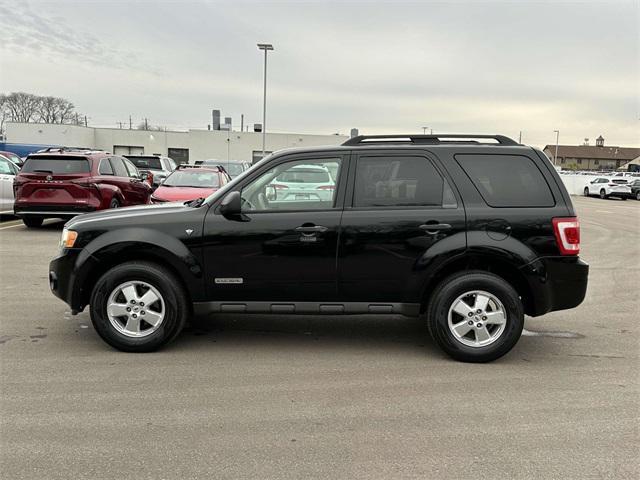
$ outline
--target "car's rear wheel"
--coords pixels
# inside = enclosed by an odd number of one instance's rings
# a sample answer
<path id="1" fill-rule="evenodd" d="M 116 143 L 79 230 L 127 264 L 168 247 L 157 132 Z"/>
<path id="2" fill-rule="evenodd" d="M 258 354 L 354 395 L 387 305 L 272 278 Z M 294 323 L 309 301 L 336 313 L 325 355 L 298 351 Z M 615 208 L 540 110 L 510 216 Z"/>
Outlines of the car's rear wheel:
<path id="1" fill-rule="evenodd" d="M 639 200 L 640 202 L 640 192 L 639 190 L 636 194 L 636 200 Z"/>
<path id="2" fill-rule="evenodd" d="M 494 360 L 506 354 L 515 346 L 521 335 L 524 323 L 524 314 L 521 300 L 514 288 L 501 277 L 482 271 L 472 271 L 451 276 L 438 285 L 432 296 L 427 309 L 427 321 L 431 336 L 446 353 L 457 360 L 468 362 L 486 362 Z"/>
<path id="3" fill-rule="evenodd" d="M 112 209 L 119 208 L 120 206 L 120 205 L 119 201 L 115 198 L 113 198 L 110 203 L 109 208 Z"/>
<path id="4" fill-rule="evenodd" d="M 583 193 L 584 196 L 588 197 L 589 195 L 589 188 L 587 187 L 585 187 Z"/>
<path id="5" fill-rule="evenodd" d="M 607 197 L 605 189 L 601 189 L 599 193 L 600 198 L 602 199 L 606 199 Z"/>
<path id="6" fill-rule="evenodd" d="M 28 217 L 23 217 L 23 222 L 26 227 L 31 228 L 36 228 L 41 226 L 43 222 L 44 219 L 40 217 L 36 217 L 30 216 Z"/>
<path id="7" fill-rule="evenodd" d="M 188 300 L 182 286 L 170 271 L 154 263 L 146 262 L 129 262 L 117 266 L 105 273 L 96 284 L 91 295 L 90 306 L 91 320 L 98 334 L 110 345 L 120 350 L 130 352 L 147 352 L 156 350 L 173 340 L 182 329 L 189 314 Z"/>

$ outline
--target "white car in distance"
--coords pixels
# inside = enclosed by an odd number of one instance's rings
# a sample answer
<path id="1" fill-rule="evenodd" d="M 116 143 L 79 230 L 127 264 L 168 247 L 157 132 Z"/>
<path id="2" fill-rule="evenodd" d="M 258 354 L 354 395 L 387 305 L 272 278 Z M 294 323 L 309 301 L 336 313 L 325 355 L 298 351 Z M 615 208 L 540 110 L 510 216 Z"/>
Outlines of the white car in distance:
<path id="1" fill-rule="evenodd" d="M 625 200 L 631 196 L 631 189 L 629 185 L 629 179 L 620 177 L 609 178 L 605 177 L 598 177 L 586 185 L 583 192 L 585 197 L 586 196 L 596 195 L 603 199 L 611 197 L 616 197 Z"/>
<path id="2" fill-rule="evenodd" d="M 283 172 L 270 183 L 275 190 L 276 197 L 272 200 L 283 201 L 328 201 L 332 200 L 335 189 L 335 182 L 330 171 L 326 166 L 320 165 L 297 165 Z"/>

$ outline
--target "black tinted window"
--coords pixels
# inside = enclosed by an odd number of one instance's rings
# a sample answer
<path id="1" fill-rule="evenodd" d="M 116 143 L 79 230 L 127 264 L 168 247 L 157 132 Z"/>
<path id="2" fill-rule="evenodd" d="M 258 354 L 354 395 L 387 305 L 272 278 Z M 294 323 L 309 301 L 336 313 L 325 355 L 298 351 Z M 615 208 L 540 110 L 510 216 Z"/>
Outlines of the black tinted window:
<path id="1" fill-rule="evenodd" d="M 443 179 L 429 160 L 423 157 L 372 157 L 362 156 L 357 161 L 354 207 L 415 206 L 443 206 L 444 183 Z"/>
<path id="2" fill-rule="evenodd" d="M 132 157 L 127 157 L 138 169 L 147 170 L 163 170 L 160 158 L 156 157 L 140 157 L 130 156 Z"/>
<path id="3" fill-rule="evenodd" d="M 43 173 L 66 174 L 88 173 L 90 170 L 89 163 L 85 157 L 45 156 L 39 156 L 37 157 L 28 157 L 22 169 L 22 173 Z"/>
<path id="4" fill-rule="evenodd" d="M 107 160 L 106 158 L 101 160 L 99 167 L 99 174 L 102 175 L 114 175 L 114 173 L 110 163 L 108 159 Z"/>
<path id="5" fill-rule="evenodd" d="M 112 157 L 111 159 L 111 163 L 115 171 L 115 175 L 121 177 L 128 177 L 129 175 L 126 169 L 125 168 L 124 163 L 122 159 L 118 157 Z"/>
<path id="6" fill-rule="evenodd" d="M 539 169 L 531 159 L 525 156 L 515 155 L 459 154 L 454 157 L 467 174 L 476 187 L 487 204 L 493 207 L 546 207 L 555 205 L 553 196 L 547 183 Z"/>

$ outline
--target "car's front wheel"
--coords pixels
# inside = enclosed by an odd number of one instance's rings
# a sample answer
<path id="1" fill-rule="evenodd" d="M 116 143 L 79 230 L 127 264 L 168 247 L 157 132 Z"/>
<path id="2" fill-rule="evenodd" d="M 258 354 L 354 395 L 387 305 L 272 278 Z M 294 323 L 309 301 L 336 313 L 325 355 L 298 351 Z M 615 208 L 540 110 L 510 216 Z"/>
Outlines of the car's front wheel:
<path id="1" fill-rule="evenodd" d="M 173 340 L 183 328 L 189 314 L 187 297 L 180 283 L 170 271 L 154 263 L 146 262 L 129 262 L 117 266 L 106 272 L 95 285 L 90 300 L 90 312 L 92 322 L 97 332 L 109 345 L 126 352 L 148 352 L 158 349 Z"/>
<path id="2" fill-rule="evenodd" d="M 589 196 L 589 188 L 587 187 L 585 187 L 583 193 L 584 196 L 587 197 Z"/>
<path id="3" fill-rule="evenodd" d="M 506 354 L 515 346 L 521 335 L 524 323 L 524 314 L 521 300 L 514 288 L 501 277 L 482 271 L 472 271 L 451 276 L 438 285 L 432 296 L 427 309 L 427 321 L 431 336 L 446 353 L 457 360 L 468 362 L 486 362 L 494 360 Z"/>
<path id="4" fill-rule="evenodd" d="M 639 190 L 636 194 L 636 200 L 639 200 L 640 202 L 640 192 Z"/>
<path id="5" fill-rule="evenodd" d="M 607 197 L 607 195 L 605 189 L 601 189 L 599 193 L 600 198 L 602 199 L 606 199 Z"/>

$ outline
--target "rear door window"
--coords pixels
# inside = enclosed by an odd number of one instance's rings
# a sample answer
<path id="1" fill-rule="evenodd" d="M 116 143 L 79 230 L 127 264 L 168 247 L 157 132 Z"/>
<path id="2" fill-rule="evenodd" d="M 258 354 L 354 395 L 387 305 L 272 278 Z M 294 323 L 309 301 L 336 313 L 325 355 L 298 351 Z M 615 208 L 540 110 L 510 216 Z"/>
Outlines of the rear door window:
<path id="1" fill-rule="evenodd" d="M 129 176 L 132 177 L 138 178 L 139 177 L 139 173 L 136 167 L 128 159 L 124 158 L 123 161 L 127 170 Z"/>
<path id="2" fill-rule="evenodd" d="M 122 158 L 118 157 L 111 157 L 111 163 L 115 172 L 115 175 L 119 177 L 128 177 L 129 175 L 126 169 L 123 161 Z"/>
<path id="3" fill-rule="evenodd" d="M 427 158 L 416 156 L 360 156 L 357 161 L 354 198 L 354 207 L 390 207 L 413 206 L 442 206 L 455 200 L 449 188 L 445 188 L 445 182 L 443 178 L 433 165 Z"/>
<path id="4" fill-rule="evenodd" d="M 85 157 L 68 157 L 58 155 L 54 156 L 46 156 L 28 157 L 22 169 L 22 173 L 39 173 L 62 174 L 71 174 L 86 173 L 90 172 L 90 168 L 89 163 Z"/>
<path id="5" fill-rule="evenodd" d="M 542 173 L 533 160 L 526 156 L 520 155 L 459 154 L 454 157 L 475 186 L 486 203 L 492 207 L 550 207 L 556 205 L 552 193 Z"/>
<path id="6" fill-rule="evenodd" d="M 99 174 L 102 175 L 114 175 L 114 172 L 108 158 L 104 158 L 100 161 L 99 170 Z"/>

